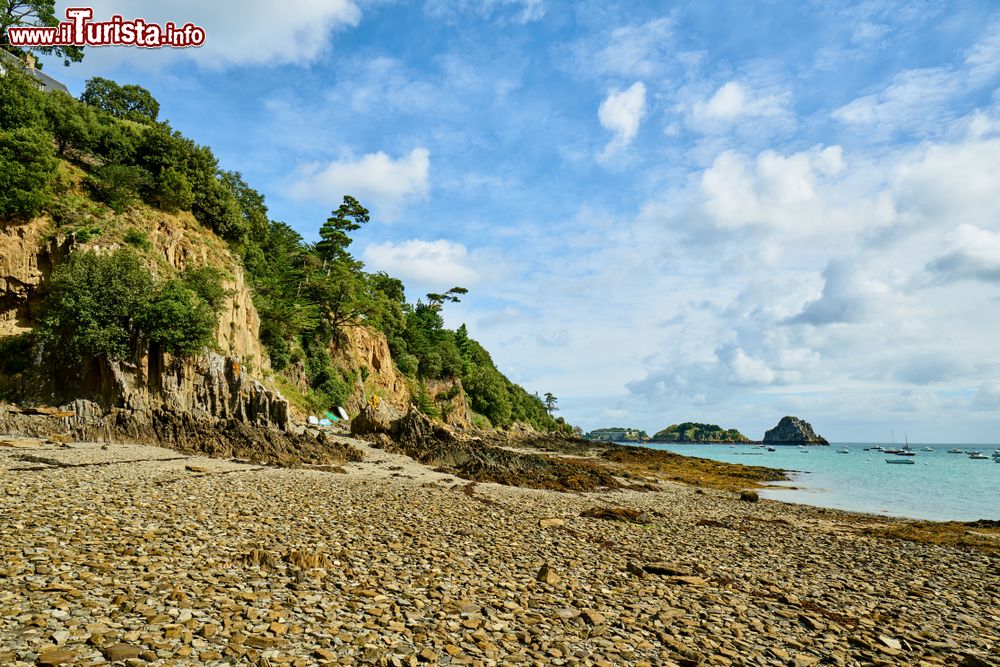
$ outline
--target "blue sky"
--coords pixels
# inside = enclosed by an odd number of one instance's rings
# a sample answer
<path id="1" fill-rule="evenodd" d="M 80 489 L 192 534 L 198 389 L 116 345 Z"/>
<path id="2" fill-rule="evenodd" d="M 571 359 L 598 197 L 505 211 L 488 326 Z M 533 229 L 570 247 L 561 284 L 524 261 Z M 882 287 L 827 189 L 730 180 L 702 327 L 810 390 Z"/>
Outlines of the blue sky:
<path id="1" fill-rule="evenodd" d="M 345 192 L 356 195 L 373 211 L 373 222 L 357 235 L 356 253 L 371 267 L 405 279 L 412 298 L 459 284 L 471 289 L 466 300 L 445 312 L 450 325 L 465 322 L 506 373 L 530 390 L 557 394 L 565 418 L 586 428 L 626 423 L 653 431 L 684 420 L 711 421 L 758 437 L 787 413 L 805 418 L 831 440 L 885 439 L 891 428 L 915 441 L 1000 441 L 1000 138 L 1000 11 L 993 2 L 557 2 L 550 0 L 309 1 L 241 2 L 239 12 L 188 0 L 135 3 L 117 0 L 95 3 L 95 14 L 198 23 L 208 31 L 205 47 L 185 51 L 91 48 L 83 63 L 67 69 L 51 61 L 46 68 L 78 94 L 90 75 L 143 84 L 161 101 L 161 117 L 202 144 L 266 195 L 272 218 L 288 222 L 310 240 Z"/>

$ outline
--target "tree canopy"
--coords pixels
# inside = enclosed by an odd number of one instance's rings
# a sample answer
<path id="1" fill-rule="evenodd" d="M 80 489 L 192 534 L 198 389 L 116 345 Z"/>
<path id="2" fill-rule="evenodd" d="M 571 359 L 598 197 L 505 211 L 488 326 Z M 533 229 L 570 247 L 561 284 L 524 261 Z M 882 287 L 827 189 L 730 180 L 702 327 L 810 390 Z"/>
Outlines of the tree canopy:
<path id="1" fill-rule="evenodd" d="M 7 32 L 10 27 L 23 26 L 57 26 L 60 20 L 55 14 L 55 0 L 0 0 L 0 47 L 18 56 L 22 55 L 24 50 L 11 46 Z M 83 47 L 73 46 L 53 46 L 51 47 L 31 47 L 32 50 L 47 54 L 53 54 L 63 59 L 63 63 L 68 66 L 72 62 L 80 62 L 84 56 Z"/>

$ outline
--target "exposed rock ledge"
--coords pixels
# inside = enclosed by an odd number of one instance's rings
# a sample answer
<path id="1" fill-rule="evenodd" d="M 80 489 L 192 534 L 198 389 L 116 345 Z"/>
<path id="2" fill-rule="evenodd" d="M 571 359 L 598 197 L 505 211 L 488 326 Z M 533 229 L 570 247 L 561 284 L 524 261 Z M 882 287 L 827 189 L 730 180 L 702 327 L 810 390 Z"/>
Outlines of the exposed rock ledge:
<path id="1" fill-rule="evenodd" d="M 168 359 L 161 369 L 147 363 L 137 365 L 115 362 L 106 365 L 97 376 L 99 380 L 86 392 L 92 400 L 78 398 L 58 408 L 36 409 L 0 406 L 0 434 L 92 441 L 163 445 L 181 451 L 220 457 L 237 457 L 257 462 L 288 466 L 299 464 L 326 464 L 360 459 L 361 451 L 338 442 L 324 434 L 295 428 L 289 419 L 287 401 L 277 392 L 266 387 L 246 373 L 237 359 L 209 353 L 190 360 Z"/>
<path id="2" fill-rule="evenodd" d="M 763 440 L 764 444 L 781 445 L 829 445 L 828 441 L 814 432 L 812 427 L 809 423 L 794 416 L 784 416 L 776 426 L 765 433 Z"/>

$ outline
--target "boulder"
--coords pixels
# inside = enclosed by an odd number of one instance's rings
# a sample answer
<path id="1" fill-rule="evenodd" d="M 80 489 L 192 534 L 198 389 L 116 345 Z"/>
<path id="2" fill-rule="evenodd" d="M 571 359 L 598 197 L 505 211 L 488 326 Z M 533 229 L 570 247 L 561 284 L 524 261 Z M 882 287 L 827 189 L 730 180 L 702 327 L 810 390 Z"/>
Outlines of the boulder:
<path id="1" fill-rule="evenodd" d="M 809 423 L 794 416 L 784 416 L 776 426 L 765 433 L 763 440 L 764 444 L 779 445 L 829 445 L 828 441 L 814 432 L 812 427 Z"/>

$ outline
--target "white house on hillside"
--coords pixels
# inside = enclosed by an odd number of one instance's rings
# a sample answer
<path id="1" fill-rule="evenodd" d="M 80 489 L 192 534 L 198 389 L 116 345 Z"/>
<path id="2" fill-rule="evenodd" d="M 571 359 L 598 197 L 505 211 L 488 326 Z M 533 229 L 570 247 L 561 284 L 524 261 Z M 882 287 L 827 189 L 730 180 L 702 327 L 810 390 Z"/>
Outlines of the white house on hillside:
<path id="1" fill-rule="evenodd" d="M 35 79 L 42 91 L 47 92 L 58 90 L 68 93 L 69 91 L 65 85 L 39 70 L 35 66 L 35 58 L 32 54 L 28 53 L 25 62 L 16 56 L 0 48 L 0 74 L 5 73 L 8 68 L 16 67 L 27 73 Z"/>

